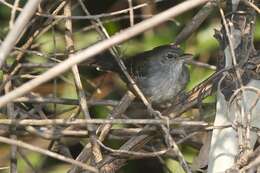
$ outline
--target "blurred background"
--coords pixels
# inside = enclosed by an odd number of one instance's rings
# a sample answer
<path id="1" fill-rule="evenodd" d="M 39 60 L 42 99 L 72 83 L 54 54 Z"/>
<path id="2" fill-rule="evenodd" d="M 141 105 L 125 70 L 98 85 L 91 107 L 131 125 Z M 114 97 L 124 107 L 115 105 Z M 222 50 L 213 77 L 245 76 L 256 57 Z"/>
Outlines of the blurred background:
<path id="1" fill-rule="evenodd" d="M 26 53 L 21 62 L 25 64 L 46 64 L 50 66 L 46 67 L 39 67 L 31 68 L 26 66 L 20 70 L 13 82 L 13 86 L 18 86 L 44 72 L 54 64 L 59 62 L 67 58 L 65 47 L 64 30 L 64 20 L 51 19 L 58 22 L 36 38 L 28 52 Z M 171 43 L 175 41 L 175 37 L 192 17 L 197 13 L 200 8 L 189 11 L 181 15 L 143 33 L 119 45 L 121 57 L 125 58 L 153 48 L 157 46 Z M 184 43 L 180 45 L 186 53 L 190 53 L 195 55 L 195 60 L 215 66 L 219 60 L 221 56 L 218 43 L 214 36 L 214 29 L 219 30 L 221 26 L 220 16 L 218 10 L 214 10 L 211 14 L 196 32 Z M 97 99 L 102 100 L 109 99 L 118 101 L 125 94 L 127 87 L 117 74 L 110 72 L 99 71 L 82 63 L 79 67 L 81 78 L 84 85 L 85 91 L 89 99 Z M 128 11 L 117 14 L 113 13 L 129 8 L 129 1 L 125 0 L 97 0 L 93 1 L 83 1 L 91 15 L 101 15 L 100 19 L 104 25 L 109 34 L 113 35 L 122 30 L 131 26 Z M 61 173 L 67 171 L 70 165 L 47 157 L 37 153 L 26 150 L 19 149 L 18 164 L 19 168 L 19 172 L 36 172 Z M 34 90 L 34 94 L 42 96 L 73 99 L 77 99 L 77 95 L 74 83 L 72 72 L 66 72 L 66 73 L 49 82 L 42 85 Z M 146 171 L 151 173 L 172 172 L 183 172 L 177 161 L 170 158 L 164 157 L 163 160 L 156 158 L 141 160 L 132 160 L 119 171 L 126 173 L 134 172 L 139 173 Z M 73 36 L 75 43 L 76 51 L 83 49 L 101 40 L 100 37 L 91 23 L 89 19 L 73 19 Z M 143 4 L 147 4 L 134 10 L 134 25 L 181 2 L 181 0 L 133 0 L 131 5 L 136 6 Z M 78 112 L 78 106 L 65 105 L 59 104 L 38 104 L 40 108 L 48 118 L 67 118 L 74 112 Z M 3 41 L 9 30 L 10 24 L 11 8 L 7 4 L 14 4 L 14 1 L 10 0 L 5 3 L 0 0 L 0 40 Z M 191 79 L 186 90 L 190 90 L 195 86 L 212 74 L 215 70 L 199 67 L 191 64 L 189 67 Z M 180 146 L 183 153 L 188 162 L 192 163 L 194 159 L 198 154 L 204 137 L 202 132 L 198 139 L 191 145 L 187 142 Z M 87 138 L 61 138 L 60 143 L 68 146 L 73 157 L 77 156 L 87 141 Z M 22 135 L 17 138 L 40 147 L 46 148 L 50 145 L 50 141 L 33 135 Z M 7 65 L 11 66 L 15 59 L 19 51 L 19 47 L 27 41 L 37 24 L 34 24 L 32 28 L 29 28 L 18 43 L 16 48 L 8 58 Z M 93 118 L 105 118 L 111 110 L 111 106 L 90 106 L 90 113 Z M 10 153 L 9 146 L 2 144 L 0 146 L 0 167 L 4 168 L 9 165 Z M 214 95 L 203 101 L 213 106 L 205 110 L 203 119 L 209 121 L 213 120 L 215 99 Z M 255 37 L 254 41 L 256 49 L 260 50 L 260 22 L 259 15 L 256 21 Z M 72 1 L 73 7 L 73 16 L 86 16 L 78 1 Z M 106 141 L 107 145 L 116 148 L 123 143 L 115 139 Z M 24 111 L 30 111 L 34 106 L 29 103 L 25 103 L 20 105 Z M 197 109 L 193 109 L 186 115 L 195 117 L 199 114 Z M 49 18 L 45 17 L 38 17 L 41 18 L 31 22 L 44 22 Z M 19 5 L 21 7 L 27 2 L 24 0 L 20 0 Z M 3 81 L 4 71 L 0 71 L 0 80 Z M 53 8 L 62 1 L 53 2 Z M 112 56 L 108 53 L 104 53 L 98 56 Z M 9 172 L 9 169 L 4 169 L 0 172 Z M 34 115 L 40 116 L 40 112 L 35 112 Z M 63 9 L 58 14 L 63 16 Z M 120 128 L 120 126 L 114 126 L 113 129 Z M 30 160 L 30 165 L 26 160 Z M 5 112 L 4 108 L 1 112 Z"/>

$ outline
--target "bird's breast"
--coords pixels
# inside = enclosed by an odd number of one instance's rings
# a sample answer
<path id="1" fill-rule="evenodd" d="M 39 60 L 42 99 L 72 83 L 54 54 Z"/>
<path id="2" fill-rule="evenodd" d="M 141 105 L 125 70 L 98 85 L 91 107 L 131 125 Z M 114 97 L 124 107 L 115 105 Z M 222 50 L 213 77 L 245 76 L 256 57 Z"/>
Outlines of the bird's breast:
<path id="1" fill-rule="evenodd" d="M 146 73 L 139 74 L 135 76 L 135 81 L 136 79 L 137 84 L 141 89 L 144 94 L 148 97 L 153 104 L 160 104 L 164 102 L 172 100 L 180 91 L 184 89 L 189 79 L 188 78 L 188 72 L 186 67 L 185 68 L 183 64 L 178 65 L 168 66 L 163 67 L 156 67 L 154 66 L 147 69 L 146 68 Z"/>

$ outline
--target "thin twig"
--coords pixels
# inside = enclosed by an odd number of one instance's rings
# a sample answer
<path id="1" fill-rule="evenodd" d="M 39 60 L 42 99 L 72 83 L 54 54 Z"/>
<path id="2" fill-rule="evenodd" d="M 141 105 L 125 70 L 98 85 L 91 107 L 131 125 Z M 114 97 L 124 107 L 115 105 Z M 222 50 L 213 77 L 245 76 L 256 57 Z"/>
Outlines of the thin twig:
<path id="1" fill-rule="evenodd" d="M 17 146 L 13 145 L 12 145 L 10 150 L 10 158 L 11 156 L 10 163 L 10 172 L 13 173 L 17 173 Z M 7 113 L 11 120 L 15 120 L 16 118 L 14 103 L 8 103 L 7 106 Z M 5 93 L 7 93 L 11 91 L 12 87 L 12 83 L 10 80 L 5 86 Z M 9 127 L 11 132 L 15 132 L 16 130 L 16 126 L 14 125 Z M 11 134 L 10 137 L 11 139 L 16 140 L 17 140 L 17 136 L 15 134 Z M 7 75 L 4 75 L 4 77 L 5 79 Z"/>
<path id="2" fill-rule="evenodd" d="M 216 66 L 207 64 L 207 63 L 200 62 L 198 61 L 191 60 L 186 63 L 188 63 L 199 67 L 206 68 L 212 70 L 216 70 L 217 69 Z"/>
<path id="3" fill-rule="evenodd" d="M 135 25 L 134 24 L 134 14 L 132 0 L 128 0 L 129 8 L 130 10 L 129 11 L 130 25 L 131 26 Z"/>
<path id="4" fill-rule="evenodd" d="M 210 125 L 209 123 L 202 121 L 180 121 L 172 119 L 168 120 L 168 121 L 164 119 L 77 119 L 73 120 L 59 119 L 44 119 L 40 120 L 32 119 L 17 120 L 5 119 L 0 119 L 0 124 L 5 125 L 10 125 L 25 126 L 29 125 L 36 126 L 58 125 L 66 126 L 71 125 L 76 125 L 97 124 L 146 124 L 155 125 L 162 124 L 167 125 L 167 124 L 171 125 L 192 126 L 199 126 L 206 127 Z"/>
<path id="5" fill-rule="evenodd" d="M 260 10 L 256 5 L 251 2 L 247 0 L 242 0 L 242 1 L 251 7 L 259 14 L 260 14 Z"/>
<path id="6" fill-rule="evenodd" d="M 3 65 L 6 58 L 18 40 L 16 40 L 20 37 L 20 33 L 21 34 L 28 23 L 30 19 L 34 14 L 37 9 L 38 5 L 40 4 L 41 0 L 29 0 L 25 6 L 22 13 L 19 15 L 13 27 L 9 32 L 5 39 L 1 45 L 0 50 L 0 67 L 1 69 Z"/>
<path id="7" fill-rule="evenodd" d="M 159 151 L 151 152 L 138 152 L 134 151 L 124 150 L 118 149 L 120 150 L 113 149 L 109 147 L 108 147 L 102 143 L 102 142 L 98 140 L 99 145 L 106 150 L 113 153 L 111 154 L 114 156 L 124 156 L 122 157 L 129 156 L 127 157 L 133 156 L 142 157 L 140 158 L 149 157 L 155 157 L 160 155 L 164 155 L 166 153 L 170 151 L 170 149 L 164 149 Z"/>
<path id="8" fill-rule="evenodd" d="M 32 96 L 25 97 L 27 96 L 23 97 L 21 97 L 13 101 L 15 102 L 34 103 L 42 103 L 46 104 L 51 103 L 56 104 L 73 105 L 79 105 L 79 100 L 75 99 L 61 98 L 48 97 Z M 87 101 L 90 106 L 99 105 L 114 106 L 118 105 L 119 101 L 113 100 L 98 100 L 90 99 L 92 100 L 87 100 Z"/>
<path id="9" fill-rule="evenodd" d="M 12 100 L 21 96 L 29 92 L 34 88 L 47 81 L 55 77 L 64 72 L 70 68 L 74 65 L 81 62 L 114 45 L 122 42 L 144 31 L 165 21 L 172 17 L 175 17 L 183 12 L 193 8 L 199 5 L 208 1 L 209 0 L 190 0 L 184 2 L 169 9 L 159 14 L 154 16 L 151 18 L 139 23 L 132 27 L 125 30 L 109 39 L 100 42 L 80 52 L 73 55 L 69 58 L 46 72 L 42 74 L 38 77 L 26 83 L 9 93 L 4 96 L 0 97 L 0 107 L 6 104 Z"/>
<path id="10" fill-rule="evenodd" d="M 19 5 L 20 0 L 15 0 L 14 5 L 13 4 L 14 8 L 12 8 L 11 16 L 10 19 L 9 24 L 9 28 L 12 29 L 12 27 L 13 27 L 16 15 L 17 8 Z"/>
<path id="11" fill-rule="evenodd" d="M 20 150 L 18 150 L 18 152 L 21 157 L 24 161 L 31 169 L 33 172 L 33 173 L 37 173 L 37 172 L 34 166 L 31 162 L 26 155 L 27 154 L 25 154 Z"/>
<path id="12" fill-rule="evenodd" d="M 59 160 L 75 165 L 79 166 L 86 170 L 97 173 L 100 172 L 94 167 L 90 166 L 85 163 L 82 163 L 66 157 L 62 155 L 55 153 L 45 149 L 39 148 L 39 147 L 28 144 L 19 140 L 15 140 L 0 136 L 0 142 L 3 143 L 17 146 L 23 148 L 40 153 Z"/>
<path id="13" fill-rule="evenodd" d="M 36 14 L 37 16 L 46 17 L 50 19 L 63 19 L 80 20 L 84 20 L 88 19 L 90 20 L 108 17 L 113 17 L 113 16 L 122 14 L 127 13 L 131 10 L 130 8 L 126 8 L 128 9 L 125 9 L 109 13 L 104 13 L 95 15 L 85 16 L 74 16 L 56 15 L 52 15 L 44 13 L 37 12 Z M 139 9 L 148 5 L 147 3 L 143 3 L 133 7 L 133 8 L 131 9 L 135 10 Z M 0 0 L 0 3 L 2 3 L 8 7 L 10 8 L 14 8 L 14 6 L 3 0 Z M 18 11 L 24 11 L 24 9 L 18 7 L 17 10 Z"/>
<path id="14" fill-rule="evenodd" d="M 216 2 L 214 1 L 210 1 L 201 8 L 199 12 L 195 15 L 189 23 L 187 23 L 183 30 L 178 34 L 175 40 L 175 44 L 177 44 L 177 45 L 184 42 L 189 36 L 195 32 L 202 23 L 208 16 L 216 6 Z"/>
<path id="15" fill-rule="evenodd" d="M 80 106 L 84 115 L 85 119 L 87 120 L 91 119 L 88 109 L 87 98 L 86 98 L 82 83 L 80 78 L 78 66 L 77 65 L 73 65 L 75 66 L 72 66 L 72 71 L 74 78 L 76 87 L 77 87 L 78 94 Z M 93 157 L 94 155 L 94 160 L 96 163 L 102 160 L 102 155 L 99 146 L 97 142 L 97 138 L 94 127 L 92 124 L 88 124 L 87 127 L 88 132 L 89 130 L 89 135 L 92 151 Z M 74 44 L 72 36 L 72 23 L 71 19 L 67 19 L 65 25 L 65 29 L 66 29 L 65 33 L 65 37 L 67 49 L 69 53 L 73 53 L 75 51 Z M 71 16 L 71 0 L 68 0 L 68 1 L 64 8 L 64 12 L 65 16 Z"/>
<path id="16" fill-rule="evenodd" d="M 24 51 L 19 52 L 19 53 L 16 58 L 14 63 L 12 65 L 8 70 L 9 73 L 6 80 L 7 81 L 11 79 L 13 75 L 14 75 L 18 72 L 20 67 L 19 63 L 23 57 L 26 52 L 27 52 L 26 50 L 30 48 L 32 46 L 34 39 L 38 36 L 39 36 L 47 31 L 47 30 L 52 27 L 49 25 L 46 26 L 48 27 L 35 27 L 37 28 L 33 33 L 28 39 L 24 45 L 19 49 Z M 65 2 L 62 2 L 53 12 L 52 14 L 56 14 L 57 13 L 62 9 L 65 4 Z M 6 82 L 2 82 L 4 83 L 0 86 L 0 91 L 5 83 Z M 51 20 L 47 20 L 45 23 L 51 22 Z M 37 25 L 39 25 L 38 22 Z M 31 28 L 33 27 L 32 25 Z"/>
<path id="17" fill-rule="evenodd" d="M 112 119 L 120 117 L 121 114 L 126 111 L 126 110 L 131 103 L 134 99 L 135 98 L 134 94 L 129 91 L 125 94 L 125 95 L 121 100 L 119 104 L 114 108 L 110 115 L 110 116 L 107 117 L 107 119 Z M 104 141 L 105 138 L 108 134 L 112 126 L 112 124 L 104 124 L 103 126 L 99 127 L 100 135 L 99 134 L 99 139 L 100 141 Z"/>

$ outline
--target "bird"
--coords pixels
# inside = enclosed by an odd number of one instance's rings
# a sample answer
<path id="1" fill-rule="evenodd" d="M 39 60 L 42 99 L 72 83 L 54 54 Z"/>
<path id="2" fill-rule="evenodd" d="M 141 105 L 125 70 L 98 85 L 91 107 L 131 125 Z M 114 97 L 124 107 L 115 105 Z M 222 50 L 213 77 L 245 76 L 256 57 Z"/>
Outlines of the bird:
<path id="1" fill-rule="evenodd" d="M 182 49 L 178 46 L 168 44 L 170 45 L 163 45 L 159 46 L 147 51 L 139 53 L 133 56 L 129 57 L 124 60 L 124 64 L 126 65 L 128 73 L 129 73 L 148 100 L 154 105 L 158 105 L 170 102 L 184 89 L 189 81 L 189 72 L 188 68 L 186 64 L 193 56 L 189 54 L 184 53 Z M 96 64 L 99 68 L 108 70 L 117 72 L 121 75 L 124 80 L 126 79 L 123 75 L 121 70 L 117 64 L 115 60 L 105 57 L 100 57 L 96 62 L 91 64 Z"/>

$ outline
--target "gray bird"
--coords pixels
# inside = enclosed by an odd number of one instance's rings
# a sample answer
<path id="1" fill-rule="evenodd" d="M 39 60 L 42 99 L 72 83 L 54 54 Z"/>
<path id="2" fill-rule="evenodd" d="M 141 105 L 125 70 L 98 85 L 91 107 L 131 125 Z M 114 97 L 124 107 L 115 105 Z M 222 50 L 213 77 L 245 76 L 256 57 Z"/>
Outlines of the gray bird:
<path id="1" fill-rule="evenodd" d="M 126 66 L 128 71 L 142 91 L 146 97 L 150 100 L 153 105 L 159 105 L 166 102 L 172 101 L 176 96 L 181 91 L 185 88 L 189 80 L 189 72 L 187 67 L 185 63 L 187 60 L 191 59 L 192 55 L 190 54 L 184 54 L 182 50 L 176 46 L 172 45 L 164 45 L 155 48 L 151 50 L 143 52 L 128 58 L 124 62 Z M 116 61 L 107 58 L 99 58 L 99 64 L 107 69 L 118 72 L 122 75 L 121 71 L 115 62 Z"/>

